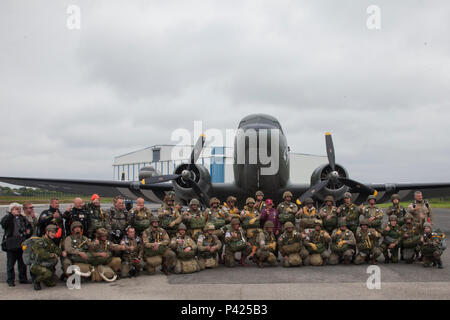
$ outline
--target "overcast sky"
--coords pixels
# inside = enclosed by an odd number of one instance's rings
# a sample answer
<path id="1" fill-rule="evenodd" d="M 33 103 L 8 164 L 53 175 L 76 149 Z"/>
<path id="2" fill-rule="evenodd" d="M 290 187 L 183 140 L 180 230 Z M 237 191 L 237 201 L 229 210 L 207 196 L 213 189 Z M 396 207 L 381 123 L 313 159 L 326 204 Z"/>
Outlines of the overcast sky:
<path id="1" fill-rule="evenodd" d="M 332 131 L 337 162 L 345 166 L 351 177 L 366 182 L 433 182 L 450 181 L 449 159 L 450 155 L 450 40 L 449 1 L 334 1 L 242 1 L 129 1 L 37 1 L 1 0 L 0 5 L 0 176 L 112 179 L 112 157 L 154 144 L 170 143 L 171 132 L 178 128 L 193 129 L 194 120 L 202 120 L 206 128 L 235 129 L 241 118 L 252 113 L 267 113 L 279 118 L 293 152 L 325 154 L 324 132 Z M 67 29 L 67 6 L 77 4 L 81 10 L 81 30 Z M 367 29 L 367 7 L 373 4 L 381 8 L 381 30 Z"/>

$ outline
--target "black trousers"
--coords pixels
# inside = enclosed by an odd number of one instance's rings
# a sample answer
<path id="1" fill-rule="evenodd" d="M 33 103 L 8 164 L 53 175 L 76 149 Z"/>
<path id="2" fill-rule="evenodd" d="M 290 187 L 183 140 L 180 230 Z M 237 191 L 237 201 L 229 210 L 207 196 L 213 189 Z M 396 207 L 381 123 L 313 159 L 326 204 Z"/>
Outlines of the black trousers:
<path id="1" fill-rule="evenodd" d="M 23 253 L 22 249 L 18 249 L 14 250 L 8 250 L 7 253 L 7 283 L 14 283 L 15 281 L 15 273 L 14 268 L 17 261 L 19 273 L 19 281 L 23 281 L 27 280 L 27 276 L 26 271 L 27 269 L 22 258 Z"/>

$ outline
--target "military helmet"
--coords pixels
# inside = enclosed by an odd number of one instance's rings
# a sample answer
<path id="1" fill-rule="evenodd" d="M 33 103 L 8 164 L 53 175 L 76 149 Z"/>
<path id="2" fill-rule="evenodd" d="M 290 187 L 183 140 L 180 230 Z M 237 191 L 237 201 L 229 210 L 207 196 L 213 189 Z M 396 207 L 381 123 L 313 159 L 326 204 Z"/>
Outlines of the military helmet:
<path id="1" fill-rule="evenodd" d="M 178 227 L 178 230 L 187 230 L 187 228 L 185 224 L 184 223 L 180 223 Z"/>
<path id="2" fill-rule="evenodd" d="M 274 225 L 272 221 L 266 221 L 264 225 L 264 228 L 270 228 L 268 227 L 274 228 Z"/>
<path id="3" fill-rule="evenodd" d="M 371 200 L 375 200 L 376 202 L 376 197 L 373 195 L 369 195 L 367 199 L 367 201 Z"/>
<path id="4" fill-rule="evenodd" d="M 70 227 L 71 232 L 73 232 L 73 230 L 77 227 L 79 227 L 83 229 L 83 225 L 80 223 L 82 222 L 76 221 L 72 223 Z"/>
<path id="5" fill-rule="evenodd" d="M 352 198 L 352 194 L 349 192 L 345 192 L 344 194 L 344 198 Z"/>
<path id="6" fill-rule="evenodd" d="M 195 205 L 199 205 L 200 203 L 198 199 L 193 198 L 189 203 L 189 206 Z"/>
<path id="7" fill-rule="evenodd" d="M 314 221 L 314 225 L 318 225 L 322 226 L 322 221 L 323 220 L 317 219 Z"/>
<path id="8" fill-rule="evenodd" d="M 339 227 L 343 226 L 347 226 L 347 223 L 345 219 L 340 219 L 338 223 L 338 224 Z"/>
<path id="9" fill-rule="evenodd" d="M 306 198 L 304 202 L 306 204 L 313 204 L 314 202 L 312 198 Z"/>
<path id="10" fill-rule="evenodd" d="M 232 219 L 230 224 L 232 225 L 239 224 L 240 224 L 240 222 L 239 218 L 236 217 Z"/>
<path id="11" fill-rule="evenodd" d="M 293 196 L 291 192 L 290 191 L 286 191 L 282 194 L 284 195 L 282 196 L 284 200 L 286 197 L 291 197 L 292 199 Z"/>
<path id="12" fill-rule="evenodd" d="M 99 228 L 98 230 L 97 228 L 96 235 L 98 237 L 107 236 L 108 234 L 107 230 L 104 228 Z"/>
<path id="13" fill-rule="evenodd" d="M 214 224 L 211 223 L 207 223 L 204 228 L 205 231 L 211 230 L 215 230 L 215 228 Z"/>
<path id="14" fill-rule="evenodd" d="M 429 222 L 425 222 L 423 225 L 423 228 L 429 227 L 431 230 L 432 227 L 430 223 Z"/>
<path id="15" fill-rule="evenodd" d="M 150 223 L 155 222 L 159 222 L 159 218 L 156 216 L 152 215 L 149 220 L 150 220 Z"/>
<path id="16" fill-rule="evenodd" d="M 395 199 L 400 200 L 400 198 L 399 194 L 393 194 L 391 197 L 391 201 L 393 201 Z"/>
<path id="17" fill-rule="evenodd" d="M 259 192 L 258 190 L 255 194 L 256 198 L 258 196 L 263 196 L 264 198 L 264 193 L 263 192 L 259 190 Z"/>
<path id="18" fill-rule="evenodd" d="M 48 231 L 57 232 L 58 227 L 57 226 L 53 224 L 50 224 L 46 226 L 45 230 L 46 232 Z"/>
<path id="19" fill-rule="evenodd" d="M 396 215 L 393 214 L 389 216 L 389 221 L 397 221 L 398 219 Z"/>
<path id="20" fill-rule="evenodd" d="M 175 199 L 175 192 L 171 191 L 167 193 L 164 198 L 164 201 L 171 201 L 169 200 L 174 201 Z"/>
<path id="21" fill-rule="evenodd" d="M 365 219 L 361 219 L 360 224 L 361 225 L 368 225 L 369 223 L 368 219 L 364 218 Z"/>
<path id="22" fill-rule="evenodd" d="M 216 197 L 212 197 L 214 198 L 211 198 L 209 204 L 210 202 L 210 206 L 211 206 L 215 203 L 216 203 L 220 204 L 220 200 Z"/>
<path id="23" fill-rule="evenodd" d="M 236 202 L 237 201 L 236 197 L 232 196 L 228 196 L 226 202 L 228 203 L 233 201 Z"/>
<path id="24" fill-rule="evenodd" d="M 246 205 L 250 203 L 251 203 L 255 204 L 255 200 L 251 197 L 250 197 L 246 199 Z"/>
<path id="25" fill-rule="evenodd" d="M 413 219 L 413 218 L 412 214 L 408 212 L 408 213 L 405 214 L 404 219 L 404 220 L 409 219 Z"/>
<path id="26" fill-rule="evenodd" d="M 325 197 L 325 202 L 330 201 L 334 203 L 334 197 L 330 195 L 329 195 Z"/>
<path id="27" fill-rule="evenodd" d="M 284 229 L 289 228 L 294 228 L 294 224 L 291 222 L 289 221 L 284 224 Z"/>

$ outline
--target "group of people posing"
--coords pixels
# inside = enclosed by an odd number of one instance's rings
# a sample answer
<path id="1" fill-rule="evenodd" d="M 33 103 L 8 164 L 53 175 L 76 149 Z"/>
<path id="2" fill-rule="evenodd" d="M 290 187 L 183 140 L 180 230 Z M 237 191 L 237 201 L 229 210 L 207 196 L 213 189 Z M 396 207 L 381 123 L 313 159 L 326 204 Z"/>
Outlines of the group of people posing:
<path id="1" fill-rule="evenodd" d="M 242 210 L 236 207 L 236 198 L 230 195 L 222 205 L 219 199 L 212 198 L 207 209 L 202 211 L 198 199 L 192 199 L 185 210 L 176 201 L 174 192 L 167 193 L 156 215 L 146 207 L 143 198 L 137 199 L 135 207 L 126 210 L 123 197 L 114 197 L 114 206 L 103 212 L 98 194 L 92 195 L 91 202 L 85 205 L 80 197 L 64 212 L 60 212 L 58 199 L 51 199 L 50 208 L 36 217 L 31 203 L 24 203 L 24 214 L 20 204 L 14 203 L 10 205 L 10 213 L 2 219 L 1 224 L 5 230 L 2 247 L 7 253 L 8 285 L 15 286 L 14 264 L 18 262 L 20 283 L 29 283 L 25 265 L 29 265 L 35 290 L 41 289 L 41 283 L 51 286 L 56 284 L 55 272 L 57 263 L 61 262 L 62 272 L 61 281 L 74 272 L 93 281 L 114 281 L 121 277 L 134 277 L 142 272 L 153 273 L 159 266 L 164 274 L 197 272 L 206 268 L 215 268 L 222 264 L 230 268 L 238 264 L 245 266 L 248 258 L 261 268 L 265 265 L 276 265 L 281 262 L 284 267 L 308 265 L 377 263 L 377 259 L 383 254 L 385 263 L 398 263 L 400 259 L 408 263 L 419 261 L 426 267 L 435 266 L 442 268 L 441 254 L 445 248 L 445 235 L 433 226 L 433 216 L 429 203 L 423 200 L 421 191 L 415 192 L 415 201 L 406 208 L 399 205 L 399 195 L 392 195 L 392 204 L 387 210 L 388 222 L 384 223 L 384 210 L 376 205 L 376 197 L 368 196 L 367 205 L 356 206 L 352 201 L 352 194 L 348 192 L 344 194 L 344 203 L 336 208 L 333 196 L 326 196 L 323 207 L 315 208 L 313 199 L 307 198 L 300 208 L 292 200 L 292 193 L 288 191 L 283 194 L 283 201 L 275 208 L 272 199 L 264 199 L 264 192 L 258 191 L 254 198 L 248 197 Z"/>

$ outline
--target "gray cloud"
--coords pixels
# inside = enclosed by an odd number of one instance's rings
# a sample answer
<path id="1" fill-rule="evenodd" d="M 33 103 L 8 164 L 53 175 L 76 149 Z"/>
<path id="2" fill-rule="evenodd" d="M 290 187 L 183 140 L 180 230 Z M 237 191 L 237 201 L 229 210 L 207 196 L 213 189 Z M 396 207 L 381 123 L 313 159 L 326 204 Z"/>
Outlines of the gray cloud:
<path id="1" fill-rule="evenodd" d="M 112 157 L 149 145 L 170 142 L 170 134 L 177 128 L 193 129 L 193 120 L 203 120 L 205 128 L 236 128 L 241 117 L 257 112 L 272 114 L 280 120 L 293 152 L 324 154 L 324 131 L 332 131 L 335 143 L 337 160 L 348 169 L 352 177 L 371 182 L 414 181 L 449 181 L 448 164 L 450 138 L 446 131 L 450 117 L 449 87 L 450 83 L 450 45 L 447 39 L 450 23 L 446 17 L 449 7 L 448 1 L 436 1 L 431 4 L 420 1 L 360 1 L 356 4 L 350 1 L 126 1 L 1 1 L 0 6 L 0 38 L 3 44 L 0 53 L 0 106 L 3 123 L 0 128 L 1 174 L 6 175 L 109 179 L 112 175 Z M 69 4 L 77 4 L 81 7 L 82 28 L 78 32 L 66 29 L 66 9 Z M 382 11 L 382 29 L 375 32 L 366 28 L 366 7 L 372 4 L 379 5 Z"/>

